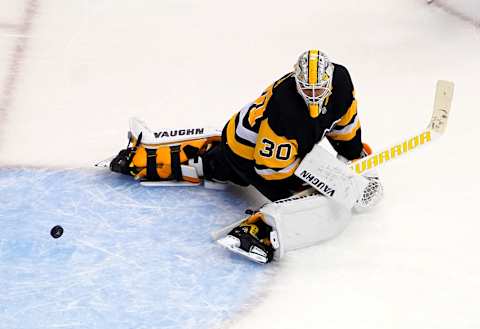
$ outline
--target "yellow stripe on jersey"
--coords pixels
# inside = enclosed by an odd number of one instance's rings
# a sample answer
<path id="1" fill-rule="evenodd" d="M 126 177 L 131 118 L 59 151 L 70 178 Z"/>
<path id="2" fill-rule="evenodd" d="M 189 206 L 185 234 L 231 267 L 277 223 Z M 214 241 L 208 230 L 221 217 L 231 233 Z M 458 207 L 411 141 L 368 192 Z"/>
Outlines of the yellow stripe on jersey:
<path id="1" fill-rule="evenodd" d="M 308 59 L 309 57 L 309 62 L 308 67 L 309 65 L 308 72 L 309 72 L 308 81 L 309 84 L 317 84 L 318 82 L 318 67 L 319 51 L 317 50 L 310 50 L 309 52 Z"/>
<path id="2" fill-rule="evenodd" d="M 256 164 L 268 167 L 269 168 L 274 168 L 278 169 L 287 167 L 295 161 L 298 151 L 298 144 L 296 140 L 289 140 L 282 136 L 277 135 L 271 128 L 267 118 L 260 125 L 254 156 Z"/>
<path id="3" fill-rule="evenodd" d="M 266 108 L 267 104 L 273 93 L 273 83 L 272 85 L 268 87 L 262 95 L 256 99 L 254 103 L 252 105 L 249 112 L 248 121 L 251 127 L 253 127 L 258 119 L 262 117 Z"/>
<path id="4" fill-rule="evenodd" d="M 236 117 L 239 116 L 237 112 L 230 120 L 227 126 L 227 143 L 231 150 L 237 155 L 245 159 L 250 160 L 254 160 L 254 148 L 250 146 L 245 145 L 237 141 L 235 134 L 236 129 L 235 124 Z"/>
<path id="5" fill-rule="evenodd" d="M 279 171 L 276 171 L 272 169 L 259 169 L 255 168 L 256 173 L 266 180 L 281 180 L 290 177 L 295 171 L 300 163 L 300 159 L 297 159 L 291 164 L 287 167 Z"/>
<path id="6" fill-rule="evenodd" d="M 343 115 L 339 122 L 337 122 L 337 125 L 342 126 L 349 124 L 353 117 L 357 112 L 357 104 L 356 100 L 353 100 L 353 101 L 346 113 Z"/>
<path id="7" fill-rule="evenodd" d="M 354 138 L 357 132 L 360 127 L 360 122 L 356 116 L 356 119 L 348 126 L 340 130 L 333 130 L 327 134 L 329 137 L 337 141 L 348 141 Z"/>

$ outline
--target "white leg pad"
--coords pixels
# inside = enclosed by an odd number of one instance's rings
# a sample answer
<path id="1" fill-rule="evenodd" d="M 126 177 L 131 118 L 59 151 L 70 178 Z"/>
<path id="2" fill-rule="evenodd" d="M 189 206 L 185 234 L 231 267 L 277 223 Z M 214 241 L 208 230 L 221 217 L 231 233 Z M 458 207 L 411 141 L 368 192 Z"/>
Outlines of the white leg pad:
<path id="1" fill-rule="evenodd" d="M 343 231 L 350 222 L 352 217 L 352 212 L 338 203 L 328 198 L 322 196 L 318 194 L 307 196 L 293 197 L 267 204 L 260 210 L 263 215 L 266 222 L 277 232 L 279 247 L 275 252 L 275 260 L 279 260 L 286 252 L 297 249 L 308 247 L 330 239 L 336 236 Z"/>
<path id="2" fill-rule="evenodd" d="M 142 133 L 142 139 L 141 143 L 147 146 L 153 147 L 165 144 L 170 144 L 179 143 L 185 141 L 217 136 L 221 136 L 221 129 L 219 129 L 208 127 L 186 128 L 176 129 L 159 129 L 155 131 L 151 130 L 143 121 L 137 118 L 132 118 L 129 120 L 130 132 L 131 136 L 138 140 L 140 133 Z"/>
<path id="3" fill-rule="evenodd" d="M 286 252 L 297 249 L 308 247 L 330 239 L 336 236 L 344 230 L 350 222 L 352 217 L 351 210 L 330 199 L 315 193 L 293 197 L 266 204 L 260 210 L 266 223 L 272 226 L 274 233 L 271 238 L 275 237 L 276 243 L 272 243 L 275 249 L 274 259 L 279 260 Z M 213 240 L 218 241 L 225 237 L 230 231 L 242 223 L 248 216 L 218 230 L 211 233 Z"/>

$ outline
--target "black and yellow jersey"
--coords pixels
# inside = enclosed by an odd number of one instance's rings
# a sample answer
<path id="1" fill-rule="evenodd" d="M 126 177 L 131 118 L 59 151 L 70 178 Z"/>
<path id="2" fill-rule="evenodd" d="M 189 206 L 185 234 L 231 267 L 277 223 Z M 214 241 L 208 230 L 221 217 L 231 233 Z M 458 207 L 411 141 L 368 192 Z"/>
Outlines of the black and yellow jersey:
<path id="1" fill-rule="evenodd" d="M 248 175 L 259 175 L 263 180 L 278 181 L 291 177 L 305 155 L 310 152 L 314 145 L 326 137 L 338 153 L 348 159 L 354 159 L 359 157 L 363 147 L 361 139 L 361 132 L 353 86 L 349 73 L 344 66 L 334 64 L 334 68 L 332 84 L 332 92 L 325 101 L 323 111 L 316 119 L 310 116 L 306 103 L 297 91 L 295 79 L 292 73 L 287 74 L 267 88 L 253 103 L 249 104 L 231 118 L 224 128 L 223 137 L 225 147 L 230 155 L 230 160 L 236 168 Z"/>

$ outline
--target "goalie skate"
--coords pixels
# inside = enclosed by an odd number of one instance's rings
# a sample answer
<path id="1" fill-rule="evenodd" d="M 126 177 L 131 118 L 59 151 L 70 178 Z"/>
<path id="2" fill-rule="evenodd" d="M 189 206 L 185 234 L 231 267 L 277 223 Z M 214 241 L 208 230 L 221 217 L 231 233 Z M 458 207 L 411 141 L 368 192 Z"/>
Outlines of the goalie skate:
<path id="1" fill-rule="evenodd" d="M 233 253 L 243 256 L 252 261 L 264 264 L 270 262 L 274 256 L 274 252 L 279 246 L 277 232 L 263 220 L 263 215 L 259 212 L 252 213 L 250 216 L 241 221 L 232 224 L 226 227 L 214 234 L 214 238 L 217 243 Z M 220 236 L 224 237 L 218 238 Z"/>
<path id="2" fill-rule="evenodd" d="M 267 253 L 263 250 L 253 245 L 248 252 L 240 248 L 241 244 L 240 239 L 231 235 L 227 235 L 227 236 L 216 241 L 220 245 L 232 252 L 247 258 L 252 261 L 259 263 L 264 264 L 268 262 Z"/>

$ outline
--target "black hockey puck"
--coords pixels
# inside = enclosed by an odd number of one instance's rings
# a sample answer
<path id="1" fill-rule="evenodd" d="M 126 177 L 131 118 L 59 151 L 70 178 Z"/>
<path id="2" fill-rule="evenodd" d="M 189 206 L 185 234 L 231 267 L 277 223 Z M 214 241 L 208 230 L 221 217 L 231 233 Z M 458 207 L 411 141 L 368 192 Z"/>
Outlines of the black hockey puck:
<path id="1" fill-rule="evenodd" d="M 58 226 L 54 226 L 51 230 L 50 233 L 53 238 L 56 239 L 62 236 L 64 231 L 62 227 L 60 225 L 56 225 Z"/>

